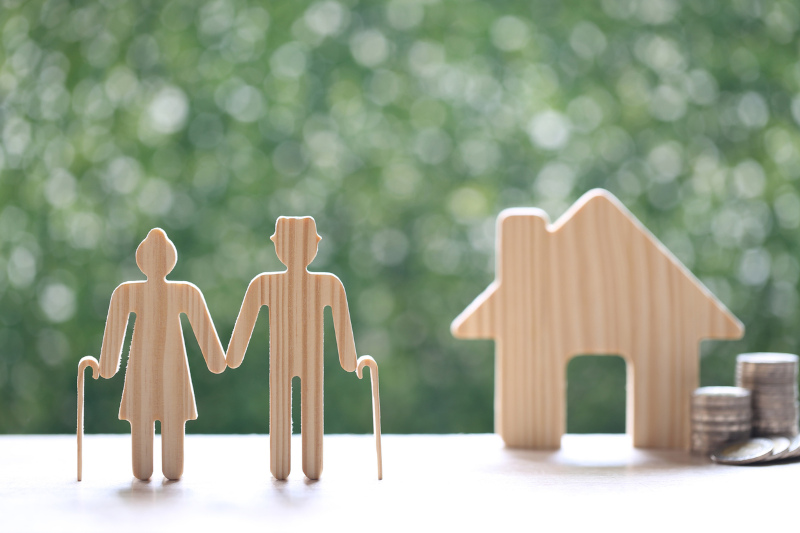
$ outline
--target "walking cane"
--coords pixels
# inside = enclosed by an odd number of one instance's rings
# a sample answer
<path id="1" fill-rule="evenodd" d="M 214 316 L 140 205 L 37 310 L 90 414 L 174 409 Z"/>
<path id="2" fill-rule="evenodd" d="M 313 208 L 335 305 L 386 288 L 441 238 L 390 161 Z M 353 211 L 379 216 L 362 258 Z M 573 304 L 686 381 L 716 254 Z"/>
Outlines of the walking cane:
<path id="1" fill-rule="evenodd" d="M 378 479 L 382 481 L 382 463 L 381 440 L 380 409 L 378 370 L 376 361 L 368 354 L 357 359 L 357 375 L 359 379 L 363 378 L 363 367 L 367 365 L 370 369 L 370 373 L 372 393 L 373 417 L 373 425 L 376 443 L 377 460 L 378 470 Z"/>
<path id="2" fill-rule="evenodd" d="M 77 480 L 81 482 L 82 476 L 82 445 L 84 416 L 83 412 L 84 400 L 84 371 L 87 366 L 92 368 L 92 377 L 97 380 L 99 376 L 99 364 L 97 360 L 91 356 L 86 356 L 79 361 L 77 383 Z"/>

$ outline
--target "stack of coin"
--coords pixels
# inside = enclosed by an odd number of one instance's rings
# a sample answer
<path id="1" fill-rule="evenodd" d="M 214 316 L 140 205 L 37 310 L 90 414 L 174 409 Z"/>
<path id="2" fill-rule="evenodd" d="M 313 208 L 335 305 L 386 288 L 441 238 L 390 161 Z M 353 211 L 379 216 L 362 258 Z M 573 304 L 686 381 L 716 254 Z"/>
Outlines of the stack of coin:
<path id="1" fill-rule="evenodd" d="M 696 390 L 692 396 L 692 423 L 691 444 L 693 453 L 706 454 L 716 450 L 727 444 L 740 441 L 749 438 L 751 431 L 751 394 L 747 389 L 736 387 L 703 387 Z"/>
<path id="2" fill-rule="evenodd" d="M 750 353 L 738 355 L 737 360 L 736 379 L 737 385 L 751 391 L 753 411 L 753 436 L 774 436 L 779 435 L 791 437 L 798 434 L 798 356 L 790 354 L 770 353 Z"/>

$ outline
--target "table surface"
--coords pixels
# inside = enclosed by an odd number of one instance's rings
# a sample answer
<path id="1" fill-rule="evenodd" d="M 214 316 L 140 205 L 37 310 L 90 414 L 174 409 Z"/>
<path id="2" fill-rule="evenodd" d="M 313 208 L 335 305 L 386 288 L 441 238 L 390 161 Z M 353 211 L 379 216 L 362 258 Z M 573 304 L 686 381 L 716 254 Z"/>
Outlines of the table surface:
<path id="1" fill-rule="evenodd" d="M 74 436 L 0 436 L 0 531 L 165 531 L 170 530 L 227 531 L 341 529 L 360 531 L 448 528 L 494 531 L 497 527 L 549 531 L 560 525 L 566 530 L 612 525 L 622 531 L 695 530 L 699 527 L 726 527 L 733 531 L 762 529 L 767 525 L 795 528 L 797 521 L 796 492 L 800 463 L 742 467 L 718 465 L 682 452 L 633 449 L 626 435 L 566 435 L 558 452 L 509 450 L 496 435 L 384 435 L 384 479 L 378 482 L 374 442 L 370 435 L 325 435 L 325 468 L 320 481 L 307 481 L 300 467 L 300 439 L 293 439 L 292 473 L 286 482 L 276 481 L 269 473 L 268 437 L 264 435 L 187 436 L 185 474 L 179 482 L 167 482 L 160 474 L 160 442 L 156 442 L 154 476 L 148 483 L 133 479 L 130 464 L 130 438 L 126 435 L 90 435 L 85 437 L 83 482 L 76 482 L 76 445 Z"/>

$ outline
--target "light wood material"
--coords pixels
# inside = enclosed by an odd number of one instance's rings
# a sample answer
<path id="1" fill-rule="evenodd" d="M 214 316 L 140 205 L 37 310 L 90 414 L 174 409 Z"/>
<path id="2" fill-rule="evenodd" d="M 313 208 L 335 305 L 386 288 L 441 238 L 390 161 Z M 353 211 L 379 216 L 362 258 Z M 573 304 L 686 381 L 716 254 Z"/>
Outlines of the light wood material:
<path id="1" fill-rule="evenodd" d="M 628 430 L 636 447 L 688 448 L 690 435 L 690 395 L 698 385 L 700 339 L 737 339 L 743 335 L 743 326 L 612 194 L 597 189 L 585 195 L 552 226 L 543 210 L 522 208 L 504 210 L 498 218 L 496 279 L 451 325 L 452 334 L 460 339 L 483 338 L 496 340 L 495 428 L 509 446 L 528 448 L 558 448 L 565 429 L 566 365 L 571 357 L 582 354 L 616 354 L 626 359 L 628 370 Z"/>
<path id="2" fill-rule="evenodd" d="M 373 417 L 373 425 L 376 444 L 378 479 L 382 480 L 382 467 L 380 405 L 378 368 L 377 363 L 371 356 L 363 356 L 358 358 L 357 365 L 357 374 L 359 379 L 363 379 L 363 367 L 370 367 L 370 372 L 372 395 Z"/>
<path id="3" fill-rule="evenodd" d="M 558 452 L 508 449 L 497 435 L 383 435 L 388 478 L 376 481 L 373 462 L 363 460 L 374 442 L 371 435 L 326 435 L 326 475 L 316 483 L 298 475 L 279 482 L 270 477 L 267 435 L 190 435 L 186 436 L 186 473 L 179 483 L 153 480 L 144 483 L 131 477 L 126 458 L 130 452 L 130 439 L 123 435 L 86 435 L 84 446 L 89 457 L 83 482 L 74 481 L 74 436 L 0 436 L 0 530 L 5 532 L 114 533 L 170 532 L 331 531 L 345 528 L 350 533 L 385 531 L 596 531 L 611 523 L 617 532 L 753 531 L 791 531 L 797 522 L 797 481 L 800 477 L 800 463 L 747 467 L 717 465 L 678 451 L 635 449 L 625 435 L 565 435 Z"/>
<path id="4" fill-rule="evenodd" d="M 301 418 L 303 471 L 309 479 L 319 479 L 323 466 L 322 443 L 323 433 L 323 309 L 331 306 L 340 362 L 343 369 L 351 373 L 357 369 L 357 356 L 345 291 L 339 278 L 330 273 L 311 273 L 306 269 L 316 255 L 319 238 L 314 219 L 310 217 L 281 217 L 277 220 L 275 233 L 272 237 L 278 257 L 288 270 L 280 272 L 262 273 L 254 278 L 248 288 L 226 354 L 228 365 L 235 369 L 242 363 L 260 308 L 266 305 L 269 309 L 270 338 L 269 342 L 270 434 L 271 472 L 279 480 L 287 479 L 291 465 L 291 405 L 292 377 L 299 377 L 301 382 Z"/>
<path id="5" fill-rule="evenodd" d="M 79 361 L 77 383 L 77 480 L 81 482 L 82 476 L 82 446 L 84 426 L 84 372 L 87 367 L 92 368 L 92 376 L 95 380 L 99 378 L 99 363 L 93 356 L 85 356 Z"/>
<path id="6" fill-rule="evenodd" d="M 180 319 L 181 312 L 187 315 L 209 369 L 220 374 L 226 367 L 223 349 L 201 291 L 191 283 L 167 281 L 166 276 L 175 266 L 177 259 L 176 249 L 163 230 L 157 228 L 150 231 L 135 253 L 137 265 L 147 277 L 146 281 L 126 282 L 117 287 L 112 296 L 100 356 L 100 376 L 111 378 L 119 369 L 122 349 L 130 312 L 136 315 L 119 418 L 130 422 L 133 447 L 133 473 L 139 479 L 149 479 L 153 469 L 154 422 L 159 419 L 163 438 L 162 455 L 162 471 L 167 479 L 179 479 L 183 472 L 183 446 L 185 422 L 198 418 Z"/>

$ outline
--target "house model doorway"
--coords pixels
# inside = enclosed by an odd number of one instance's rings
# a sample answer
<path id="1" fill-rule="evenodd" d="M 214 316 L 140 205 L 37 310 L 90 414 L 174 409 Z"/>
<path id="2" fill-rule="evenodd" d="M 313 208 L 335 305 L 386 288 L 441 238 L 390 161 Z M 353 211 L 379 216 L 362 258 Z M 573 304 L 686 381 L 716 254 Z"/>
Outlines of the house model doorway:
<path id="1" fill-rule="evenodd" d="M 608 354 L 596 355 L 576 355 L 567 362 L 566 433 L 588 434 L 606 433 L 617 434 L 626 433 L 626 418 L 627 403 L 630 399 L 627 389 L 629 367 L 621 356 Z"/>

